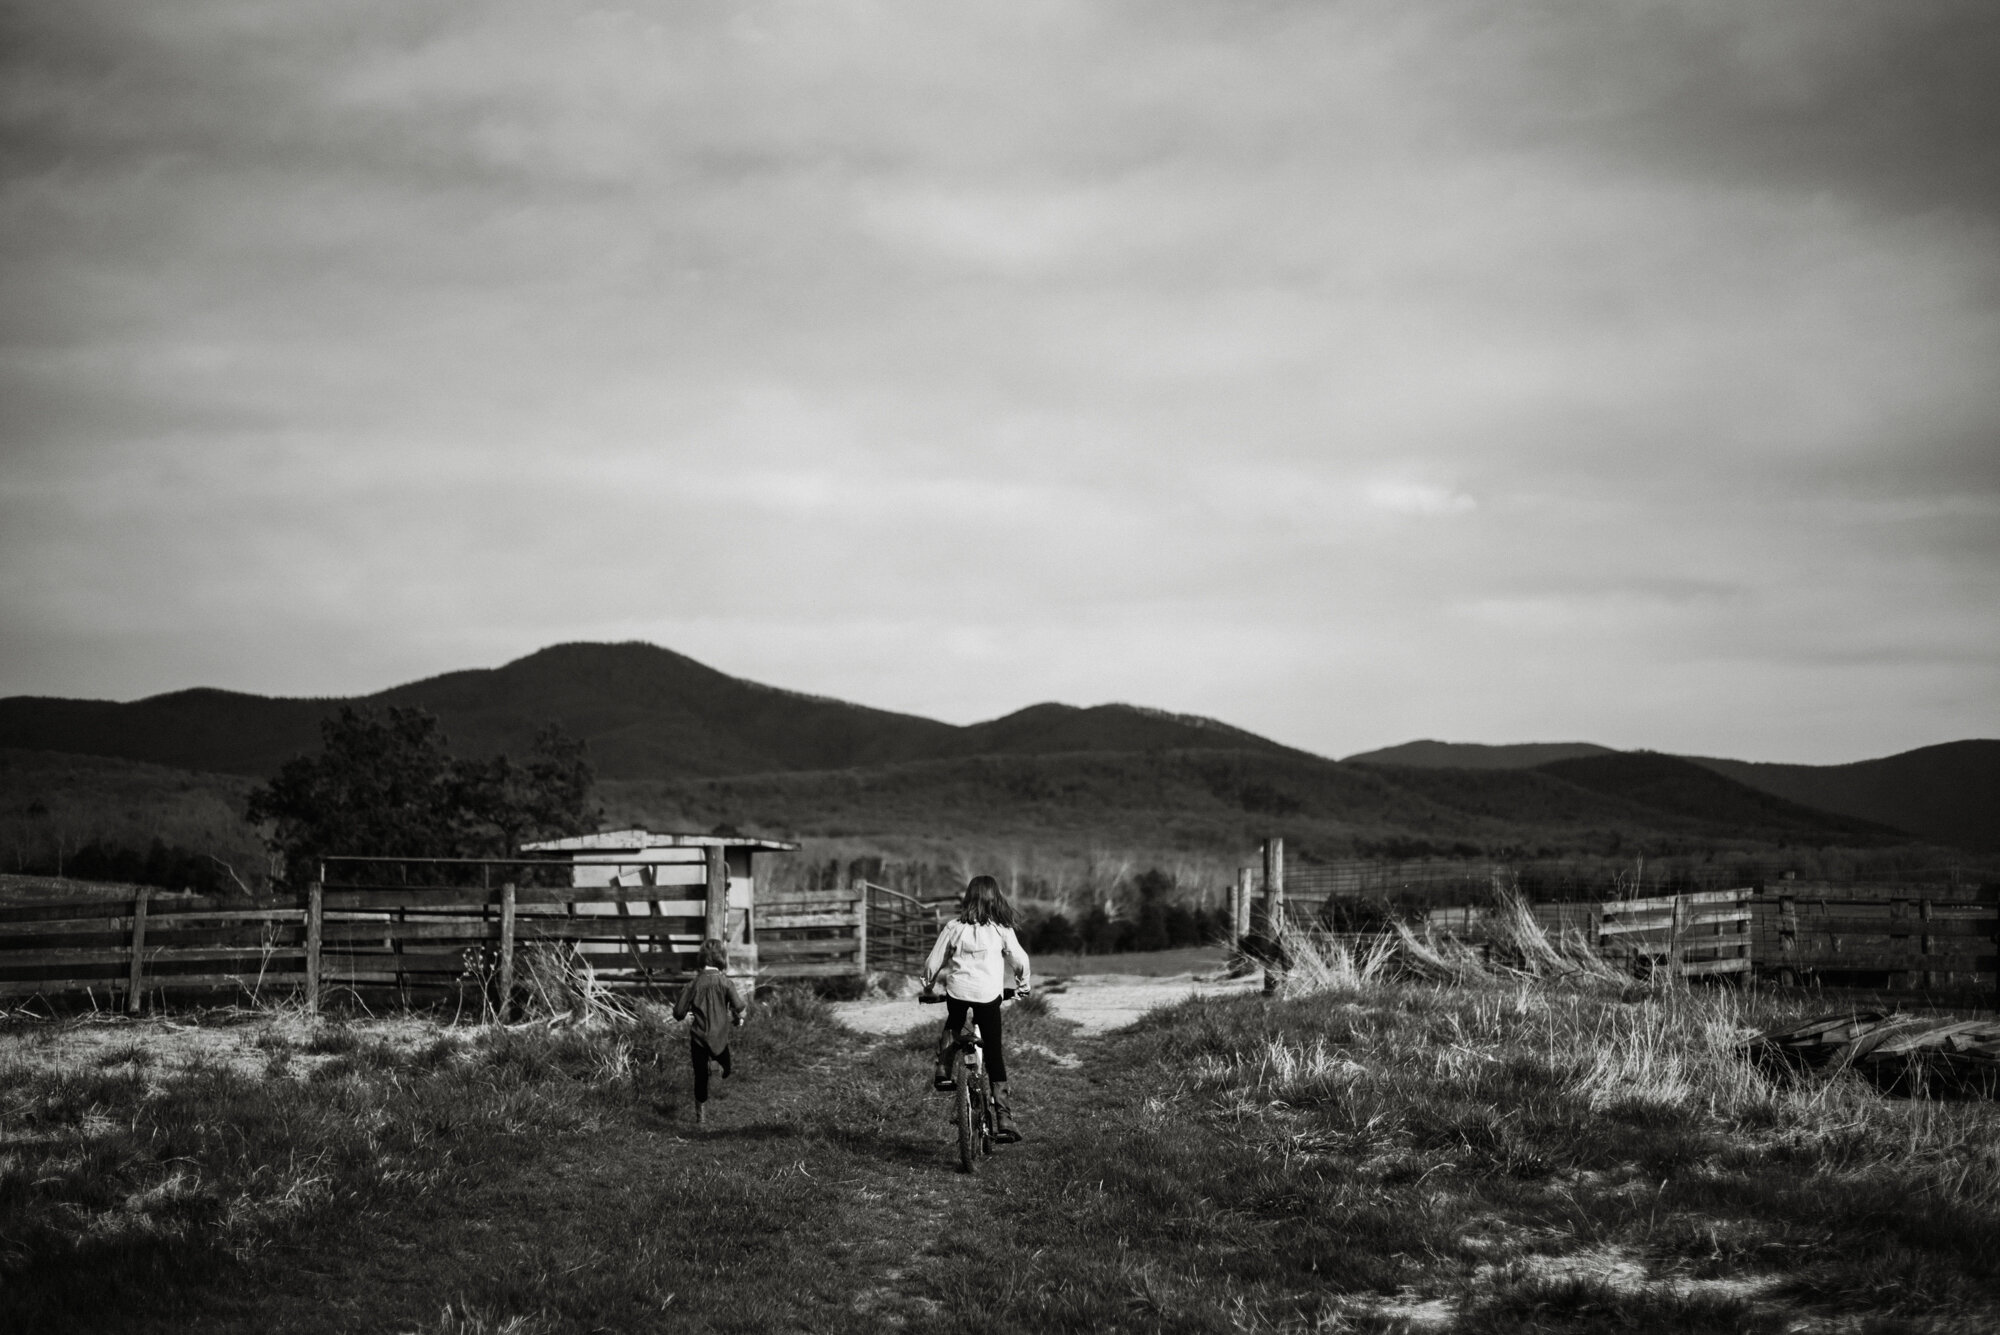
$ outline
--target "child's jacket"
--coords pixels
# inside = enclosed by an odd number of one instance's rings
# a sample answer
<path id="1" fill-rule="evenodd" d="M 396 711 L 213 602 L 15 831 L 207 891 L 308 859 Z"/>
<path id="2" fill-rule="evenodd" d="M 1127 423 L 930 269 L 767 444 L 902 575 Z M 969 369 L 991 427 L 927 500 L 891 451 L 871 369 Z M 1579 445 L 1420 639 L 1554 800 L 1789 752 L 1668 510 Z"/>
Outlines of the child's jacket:
<path id="1" fill-rule="evenodd" d="M 924 980 L 942 979 L 946 996 L 980 1005 L 1000 998 L 1006 983 L 1006 964 L 1011 962 L 1020 987 L 1028 984 L 1029 961 L 1012 928 L 993 923 L 977 924 L 957 920 L 948 924 L 941 932 L 925 965 Z"/>
<path id="2" fill-rule="evenodd" d="M 673 1017 L 678 1021 L 692 1014 L 690 1038 L 702 1042 L 713 1054 L 727 1050 L 731 1034 L 731 1020 L 744 1015 L 745 1005 L 732 980 L 723 972 L 713 967 L 704 967 L 684 988 L 674 1008 Z"/>

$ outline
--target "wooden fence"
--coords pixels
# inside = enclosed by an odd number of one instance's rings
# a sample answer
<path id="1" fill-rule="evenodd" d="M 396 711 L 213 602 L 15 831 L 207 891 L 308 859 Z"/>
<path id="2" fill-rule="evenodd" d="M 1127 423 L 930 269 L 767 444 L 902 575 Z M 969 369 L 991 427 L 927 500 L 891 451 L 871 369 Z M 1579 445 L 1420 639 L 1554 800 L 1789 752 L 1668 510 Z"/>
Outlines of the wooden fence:
<path id="1" fill-rule="evenodd" d="M 866 913 L 869 921 L 870 967 L 878 971 L 918 975 L 947 916 L 939 902 L 920 900 L 897 890 L 863 881 L 859 887 L 866 898 Z"/>
<path id="2" fill-rule="evenodd" d="M 851 889 L 795 894 L 757 910 L 756 933 L 764 976 L 806 978 L 887 972 L 917 975 L 946 917 L 938 902 L 921 900 L 884 886 L 861 881 Z"/>
<path id="3" fill-rule="evenodd" d="M 2000 982 L 2000 888 L 1965 886 L 1876 886 L 1789 881 L 1767 886 L 1756 903 L 1753 943 L 1758 966 L 1785 981 L 1818 979 L 1835 983 L 1884 973 L 1890 987 L 1978 987 Z"/>
<path id="4" fill-rule="evenodd" d="M 1747 888 L 1578 903 L 1531 904 L 1530 914 L 1546 932 L 1578 934 L 1604 955 L 1643 975 L 1669 967 L 1683 976 L 1760 974 L 1781 982 L 1819 982 L 1907 989 L 2000 990 L 2000 892 L 1993 888 L 1779 881 L 1757 890 Z M 1323 900 L 1286 898 L 1286 919 L 1297 929 L 1352 934 L 1338 896 Z M 1475 941 L 1484 936 L 1494 910 L 1478 905 L 1429 909 L 1424 919 L 1433 930 Z"/>
<path id="5" fill-rule="evenodd" d="M 665 998 L 693 973 L 706 928 L 701 887 L 657 884 L 572 886 L 569 863 L 467 860 L 446 869 L 460 878 L 457 884 L 392 883 L 396 864 L 332 864 L 350 878 L 317 882 L 292 902 L 254 904 L 132 888 L 131 898 L 83 898 L 55 889 L 0 902 L 0 997 L 88 995 L 136 1012 L 144 998 L 217 991 L 258 1000 L 301 992 L 312 1009 L 329 993 L 341 991 L 408 1004 L 459 1001 L 476 1009 L 512 997 L 543 960 L 570 971 L 586 968 L 595 986 Z M 745 924 L 751 940 L 730 943 L 731 969 L 767 980 L 861 973 L 868 968 L 867 917 L 860 892 L 836 893 L 757 906 Z"/>
<path id="6" fill-rule="evenodd" d="M 526 949 L 585 966 L 600 987 L 665 996 L 691 973 L 704 931 L 704 900 L 686 897 L 696 886 L 534 884 L 569 876 L 568 864 L 466 863 L 477 885 L 412 885 L 354 880 L 314 886 L 296 902 L 254 904 L 130 887 L 131 898 L 79 898 L 51 889 L 0 901 L 0 998 L 84 993 L 136 1011 L 144 998 L 223 991 L 259 1000 L 301 990 L 311 1006 L 330 989 L 411 1002 L 513 998 Z M 2000 987 L 2000 893 L 1987 889 L 1782 882 L 1768 887 L 1531 907 L 1535 920 L 1550 933 L 1575 933 L 1641 975 L 1669 969 L 1682 976 L 1767 974 L 1779 980 L 1958 989 Z M 937 905 L 865 884 L 756 906 L 745 928 L 750 940 L 732 946 L 732 967 L 771 979 L 861 975 L 872 969 L 916 973 L 942 919 Z M 1476 941 L 1494 910 L 1474 906 L 1430 909 L 1430 927 Z M 1326 904 L 1287 899 L 1285 915 L 1298 928 L 1325 929 Z"/>
<path id="7" fill-rule="evenodd" d="M 1602 902 L 1595 936 L 1599 953 L 1645 977 L 1664 971 L 1682 977 L 1749 973 L 1753 970 L 1751 924 L 1753 891 L 1746 888 Z"/>
<path id="8" fill-rule="evenodd" d="M 863 894 L 853 890 L 832 890 L 799 894 L 757 908 L 755 916 L 755 934 L 759 950 L 760 976 L 772 978 L 806 978 L 865 975 L 870 966 L 871 941 Z"/>
<path id="9" fill-rule="evenodd" d="M 136 1012 L 144 995 L 226 991 L 257 997 L 281 994 L 309 983 L 307 910 L 296 906 L 256 905 L 134 887 L 131 899 L 81 898 L 56 892 L 13 897 L 0 908 L 0 998 L 81 993 Z"/>
<path id="10" fill-rule="evenodd" d="M 1747 888 L 1619 900 L 1535 904 L 1527 907 L 1536 926 L 1552 937 L 1581 939 L 1602 955 L 1645 977 L 1665 971 L 1684 977 L 1718 974 L 1748 974 L 1752 969 L 1752 891 Z M 1477 944 L 1491 942 L 1499 910 L 1485 905 L 1432 907 L 1422 917 L 1429 930 Z M 1340 915 L 1329 910 L 1336 901 L 1286 900 L 1287 922 L 1296 930 L 1327 931 L 1347 939 L 1357 933 L 1341 930 Z"/>

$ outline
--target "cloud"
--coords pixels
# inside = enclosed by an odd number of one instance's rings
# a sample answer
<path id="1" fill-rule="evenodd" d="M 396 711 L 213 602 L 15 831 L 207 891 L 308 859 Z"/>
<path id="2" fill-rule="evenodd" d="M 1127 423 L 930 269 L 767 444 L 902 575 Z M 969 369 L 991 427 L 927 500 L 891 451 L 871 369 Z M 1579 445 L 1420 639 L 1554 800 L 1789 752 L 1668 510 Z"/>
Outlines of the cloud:
<path id="1" fill-rule="evenodd" d="M 236 0 L 79 1 L 9 13 L 0 77 L 0 690 L 140 694 L 201 681 L 263 690 L 345 692 L 580 638 L 648 637 L 773 683 L 969 720 L 1043 698 L 1128 699 L 1227 718 L 1336 755 L 1440 731 L 1504 741 L 1540 735 L 1827 759 L 1991 729 L 2000 573 L 2000 303 L 1994 22 L 1987 7 L 1528 3 L 1158 5 L 791 3 L 656 9 L 422 0 L 281 11 Z"/>
<path id="2" fill-rule="evenodd" d="M 1367 502 L 1376 508 L 1397 514 L 1430 517 L 1463 514 L 1478 508 L 1474 497 L 1441 486 L 1413 481 L 1381 480 L 1369 484 L 1366 490 Z"/>

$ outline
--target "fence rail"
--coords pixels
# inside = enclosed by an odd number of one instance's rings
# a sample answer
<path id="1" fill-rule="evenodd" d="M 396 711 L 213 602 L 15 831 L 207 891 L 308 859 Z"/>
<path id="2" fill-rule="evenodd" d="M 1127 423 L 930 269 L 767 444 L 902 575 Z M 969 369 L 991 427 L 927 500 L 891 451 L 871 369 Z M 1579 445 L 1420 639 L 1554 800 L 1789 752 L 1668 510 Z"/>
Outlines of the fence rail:
<path id="1" fill-rule="evenodd" d="M 760 955 L 760 974 L 775 978 L 814 978 L 865 974 L 870 966 L 871 943 L 864 895 L 852 890 L 835 890 L 793 896 L 759 907 L 756 917 L 756 934 Z"/>
<path id="2" fill-rule="evenodd" d="M 1591 902 L 1540 903 L 1529 906 L 1532 917 L 1545 931 L 1578 935 L 1607 957 L 1643 975 L 1669 969 L 1684 976 L 1761 974 L 1782 981 L 1883 984 L 1893 988 L 2000 989 L 2000 893 L 1972 887 L 1881 886 L 1783 882 L 1757 890 L 1742 888 Z M 1337 896 L 1319 900 L 1287 896 L 1286 919 L 1295 929 L 1352 936 L 1354 898 Z M 1495 910 L 1477 905 L 1432 908 L 1421 917 L 1432 930 L 1475 941 L 1483 938 Z"/>
<path id="3" fill-rule="evenodd" d="M 860 887 L 864 897 L 870 944 L 870 967 L 878 971 L 918 975 L 944 921 L 937 903 L 921 900 L 893 889 L 863 881 Z"/>
<path id="4" fill-rule="evenodd" d="M 311 1005 L 330 988 L 392 993 L 405 1000 L 509 999 L 526 951 L 551 951 L 588 967 L 598 985 L 662 996 L 691 974 L 705 930 L 704 903 L 682 886 L 393 885 L 371 872 L 371 883 L 314 885 L 294 903 L 248 903 L 133 887 L 130 898 L 73 898 L 51 889 L 0 903 L 0 997 L 89 993 L 136 1011 L 145 997 L 226 990 L 256 998 L 302 989 Z M 1764 887 L 1530 906 L 1535 922 L 1552 933 L 1576 935 L 1639 974 L 1671 971 L 1684 976 L 1765 974 L 1783 981 L 1867 982 L 1899 987 L 2000 988 L 2000 891 L 1977 887 L 1831 884 L 1788 881 Z M 732 964 L 771 980 L 919 971 L 943 919 L 937 904 L 864 882 L 847 889 L 800 895 L 756 906 L 741 925 L 748 941 L 732 948 Z M 1331 911 L 1354 897 L 1285 899 L 1286 920 L 1306 930 L 1348 932 Z M 1487 932 L 1493 908 L 1456 906 L 1428 910 L 1430 928 L 1474 941 Z M 485 879 L 503 864 L 467 864 Z"/>

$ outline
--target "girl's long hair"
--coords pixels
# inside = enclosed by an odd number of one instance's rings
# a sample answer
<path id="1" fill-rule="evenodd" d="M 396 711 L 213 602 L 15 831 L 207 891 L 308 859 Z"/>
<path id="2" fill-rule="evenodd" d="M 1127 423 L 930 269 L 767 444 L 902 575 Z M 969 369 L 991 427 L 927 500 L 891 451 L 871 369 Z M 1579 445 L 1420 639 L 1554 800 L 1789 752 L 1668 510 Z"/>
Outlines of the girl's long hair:
<path id="1" fill-rule="evenodd" d="M 960 921 L 971 924 L 996 923 L 1001 926 L 1013 927 L 1014 914 L 996 879 L 989 875 L 978 875 L 969 881 L 963 894 Z"/>

